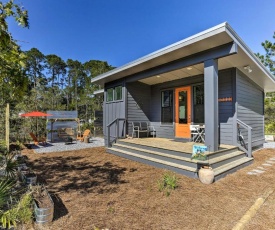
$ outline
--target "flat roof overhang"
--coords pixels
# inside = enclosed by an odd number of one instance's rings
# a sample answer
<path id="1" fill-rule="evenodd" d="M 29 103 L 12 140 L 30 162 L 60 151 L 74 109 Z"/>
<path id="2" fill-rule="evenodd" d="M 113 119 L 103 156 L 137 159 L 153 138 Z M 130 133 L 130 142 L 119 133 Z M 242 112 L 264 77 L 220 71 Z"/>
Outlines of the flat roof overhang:
<path id="1" fill-rule="evenodd" d="M 248 76 L 254 82 L 267 92 L 275 91 L 275 78 L 264 66 L 260 61 L 235 32 L 228 23 L 223 23 L 190 37 L 173 44 L 150 54 L 117 68 L 93 78 L 91 82 L 104 86 L 104 84 L 160 66 L 179 59 L 186 58 L 192 55 L 233 42 L 238 45 L 238 51 L 236 54 L 220 58 L 218 64 L 220 70 L 234 67 L 237 68 Z M 202 62 L 189 67 L 178 69 L 155 76 L 148 76 L 140 81 L 147 84 L 152 85 L 195 75 L 203 74 L 204 70 L 204 66 Z M 249 72 L 243 68 L 246 66 L 250 66 L 252 72 Z"/>

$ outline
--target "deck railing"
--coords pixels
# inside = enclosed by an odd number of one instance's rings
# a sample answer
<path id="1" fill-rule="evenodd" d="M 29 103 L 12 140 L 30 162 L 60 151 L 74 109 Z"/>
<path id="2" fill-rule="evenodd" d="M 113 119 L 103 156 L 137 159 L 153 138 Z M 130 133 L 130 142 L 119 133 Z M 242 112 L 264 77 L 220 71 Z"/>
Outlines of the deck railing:
<path id="1" fill-rule="evenodd" d="M 108 147 L 111 147 L 113 142 L 115 142 L 118 138 L 123 137 L 125 137 L 125 131 L 123 128 L 122 131 L 123 131 L 120 136 L 119 130 L 120 132 L 120 121 L 124 121 L 124 126 L 125 128 L 126 120 L 125 118 L 117 118 L 112 121 L 112 122 L 107 125 L 107 143 Z M 115 135 L 113 136 L 111 136 L 111 126 L 112 128 L 114 124 L 115 126 Z M 111 137 L 113 138 L 111 141 Z"/>
<path id="2" fill-rule="evenodd" d="M 248 157 L 252 157 L 252 127 L 246 124 L 240 120 L 238 119 L 236 119 L 237 133 L 237 142 L 238 146 L 241 150 L 245 152 Z M 241 129 L 241 128 L 245 128 L 243 129 L 247 130 L 247 136 L 242 134 Z"/>

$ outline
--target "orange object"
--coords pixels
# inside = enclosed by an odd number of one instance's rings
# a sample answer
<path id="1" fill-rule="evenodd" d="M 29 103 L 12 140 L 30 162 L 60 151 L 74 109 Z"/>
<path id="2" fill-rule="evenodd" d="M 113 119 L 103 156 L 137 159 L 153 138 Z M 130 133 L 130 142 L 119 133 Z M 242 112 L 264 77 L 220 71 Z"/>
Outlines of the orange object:
<path id="1" fill-rule="evenodd" d="M 44 146 L 46 143 L 46 139 L 44 138 L 40 138 L 38 139 L 32 132 L 30 133 L 29 133 L 33 140 L 35 145 L 38 145 L 40 141 Z"/>
<path id="2" fill-rule="evenodd" d="M 190 138 L 191 134 L 190 130 L 191 118 L 191 87 L 189 86 L 185 87 L 176 88 L 175 91 L 175 136 L 181 138 Z"/>
<path id="3" fill-rule="evenodd" d="M 82 133 L 84 134 L 78 134 L 77 136 L 77 140 L 79 140 L 83 142 L 85 137 L 89 137 L 90 135 L 90 131 L 91 130 L 87 129 Z"/>

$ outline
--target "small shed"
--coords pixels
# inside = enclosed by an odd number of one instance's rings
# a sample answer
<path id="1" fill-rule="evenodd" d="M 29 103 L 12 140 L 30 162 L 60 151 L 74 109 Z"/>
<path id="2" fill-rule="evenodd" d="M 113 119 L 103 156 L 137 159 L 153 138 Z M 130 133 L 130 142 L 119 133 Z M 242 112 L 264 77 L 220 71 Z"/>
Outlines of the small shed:
<path id="1" fill-rule="evenodd" d="M 70 133 L 66 133 L 70 136 L 71 136 L 75 137 L 76 135 L 78 130 L 80 130 L 79 123 L 78 112 L 76 111 L 48 111 L 46 112 L 53 115 L 47 118 L 47 130 L 49 130 L 47 137 L 47 139 L 51 141 L 51 142 L 63 140 L 60 132 L 62 129 L 62 131 L 71 130 Z"/>

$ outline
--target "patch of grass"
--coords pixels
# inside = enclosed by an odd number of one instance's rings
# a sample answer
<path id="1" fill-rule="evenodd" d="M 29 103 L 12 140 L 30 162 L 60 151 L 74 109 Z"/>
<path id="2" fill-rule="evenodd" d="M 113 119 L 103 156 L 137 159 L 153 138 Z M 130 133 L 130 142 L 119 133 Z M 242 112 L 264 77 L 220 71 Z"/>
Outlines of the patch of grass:
<path id="1" fill-rule="evenodd" d="M 161 192 L 163 192 L 167 195 L 165 196 L 169 196 L 172 190 L 175 190 L 178 186 L 178 179 L 175 174 L 168 172 L 166 172 L 162 177 L 162 178 L 157 181 L 158 190 Z"/>

